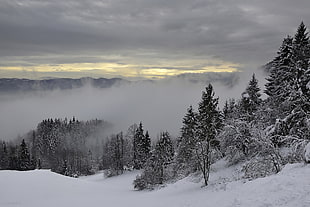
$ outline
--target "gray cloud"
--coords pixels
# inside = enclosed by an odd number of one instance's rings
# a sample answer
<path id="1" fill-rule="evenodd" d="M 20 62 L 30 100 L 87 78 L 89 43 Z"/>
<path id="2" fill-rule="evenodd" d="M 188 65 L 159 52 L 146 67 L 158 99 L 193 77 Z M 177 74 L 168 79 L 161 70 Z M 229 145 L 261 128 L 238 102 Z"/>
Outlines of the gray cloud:
<path id="1" fill-rule="evenodd" d="M 167 59 L 172 60 L 185 58 L 217 57 L 225 61 L 229 61 L 246 65 L 251 65 L 253 69 L 271 59 L 280 44 L 283 37 L 294 32 L 301 21 L 310 19 L 309 6 L 308 0 L 279 0 L 269 1 L 265 0 L 257 1 L 236 0 L 232 1 L 216 0 L 168 0 L 107 0 L 103 1 L 95 0 L 70 0 L 66 1 L 56 0 L 45 1 L 33 0 L 1 0 L 0 5 L 0 57 L 2 64 L 9 64 L 24 59 L 25 64 L 39 63 L 58 64 L 70 62 L 87 61 L 94 62 L 103 60 L 97 56 L 117 55 L 118 59 L 112 61 L 121 61 L 131 59 L 141 61 L 145 58 L 155 61 L 159 59 Z M 34 60 L 32 56 L 40 56 L 39 60 Z M 55 58 L 50 58 L 53 54 Z M 76 56 L 80 57 L 79 61 Z"/>

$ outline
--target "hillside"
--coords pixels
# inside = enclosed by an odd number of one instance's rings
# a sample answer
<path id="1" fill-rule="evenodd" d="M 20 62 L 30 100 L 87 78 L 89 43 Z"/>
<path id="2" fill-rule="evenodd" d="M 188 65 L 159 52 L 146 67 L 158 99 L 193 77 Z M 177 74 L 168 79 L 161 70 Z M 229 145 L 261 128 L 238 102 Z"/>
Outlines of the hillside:
<path id="1" fill-rule="evenodd" d="M 137 206 L 162 207 L 166 206 L 187 207 L 213 206 L 224 207 L 259 207 L 266 206 L 271 207 L 275 206 L 292 207 L 298 206 L 303 207 L 310 206 L 310 165 L 298 164 L 293 164 L 287 165 L 279 174 L 251 181 L 247 181 L 242 179 L 236 180 L 240 175 L 236 167 L 224 167 L 225 162 L 220 161 L 213 166 L 210 183 L 208 187 L 201 188 L 203 182 L 197 182 L 197 177 L 189 177 L 167 186 L 163 188 L 152 191 L 137 191 L 133 190 L 132 181 L 138 172 L 130 172 L 120 176 L 111 178 L 104 178 L 102 174 L 79 178 L 79 179 L 62 176 L 51 172 L 47 170 L 39 170 L 23 172 L 11 171 L 0 171 L 0 182 L 2 187 L 0 190 L 0 207 L 11 206 L 36 207 L 43 206 L 47 207 L 66 206 L 80 207 L 89 206 Z"/>

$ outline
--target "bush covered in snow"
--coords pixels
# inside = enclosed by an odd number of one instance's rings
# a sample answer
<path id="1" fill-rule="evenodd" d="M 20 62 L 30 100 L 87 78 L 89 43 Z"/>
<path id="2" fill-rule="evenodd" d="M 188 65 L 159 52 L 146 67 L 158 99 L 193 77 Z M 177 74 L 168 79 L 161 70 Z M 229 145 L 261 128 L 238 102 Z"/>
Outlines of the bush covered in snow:
<path id="1" fill-rule="evenodd" d="M 310 141 L 305 147 L 304 154 L 304 158 L 306 163 L 310 163 Z"/>

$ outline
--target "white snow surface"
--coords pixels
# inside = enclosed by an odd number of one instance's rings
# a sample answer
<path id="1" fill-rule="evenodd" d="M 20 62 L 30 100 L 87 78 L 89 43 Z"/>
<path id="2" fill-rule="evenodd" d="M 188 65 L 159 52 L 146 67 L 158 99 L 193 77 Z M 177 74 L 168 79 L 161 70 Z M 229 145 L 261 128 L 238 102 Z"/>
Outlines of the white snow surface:
<path id="1" fill-rule="evenodd" d="M 0 171 L 0 207 L 7 207 L 15 206 L 26 207 L 60 207 L 64 206 L 81 207 L 111 206 L 116 207 L 126 206 L 145 207 L 216 207 L 273 207 L 277 206 L 286 207 L 310 207 L 310 165 L 302 164 L 288 164 L 279 174 L 251 181 L 247 181 L 242 179 L 237 179 L 239 175 L 237 167 L 225 167 L 225 163 L 221 161 L 214 166 L 210 178 L 210 184 L 206 187 L 202 187 L 202 181 L 197 182 L 194 176 L 183 179 L 173 184 L 169 184 L 164 188 L 157 189 L 153 191 L 134 191 L 132 182 L 137 174 L 137 171 L 125 173 L 124 175 L 110 178 L 104 178 L 102 174 L 80 178 L 71 178 L 56 174 L 47 170 L 37 170 L 24 172 L 10 171 Z"/>

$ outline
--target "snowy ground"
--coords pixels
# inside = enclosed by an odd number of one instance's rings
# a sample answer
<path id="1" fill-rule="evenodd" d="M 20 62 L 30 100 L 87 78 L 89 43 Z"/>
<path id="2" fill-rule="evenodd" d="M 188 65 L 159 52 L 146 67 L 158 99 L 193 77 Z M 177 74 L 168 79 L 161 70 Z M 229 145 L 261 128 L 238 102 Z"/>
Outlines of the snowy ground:
<path id="1" fill-rule="evenodd" d="M 208 187 L 201 188 L 203 182 L 199 182 L 193 177 L 186 178 L 174 184 L 170 184 L 166 187 L 153 191 L 137 191 L 133 190 L 132 182 L 138 172 L 131 172 L 121 176 L 105 179 L 102 174 L 77 179 L 62 176 L 51 172 L 47 170 L 38 170 L 25 172 L 9 171 L 0 171 L 0 206 L 3 207 L 19 206 L 24 207 L 47 207 L 70 206 L 74 207 L 97 206 L 110 206 L 117 207 L 124 206 L 173 207 L 215 207 L 270 207 L 274 206 L 293 207 L 310 207 L 310 165 L 298 164 L 287 165 L 279 174 L 268 177 L 245 182 L 244 180 L 233 181 L 240 176 L 235 167 L 224 168 L 225 162 L 219 162 L 213 168 L 210 184 Z"/>

